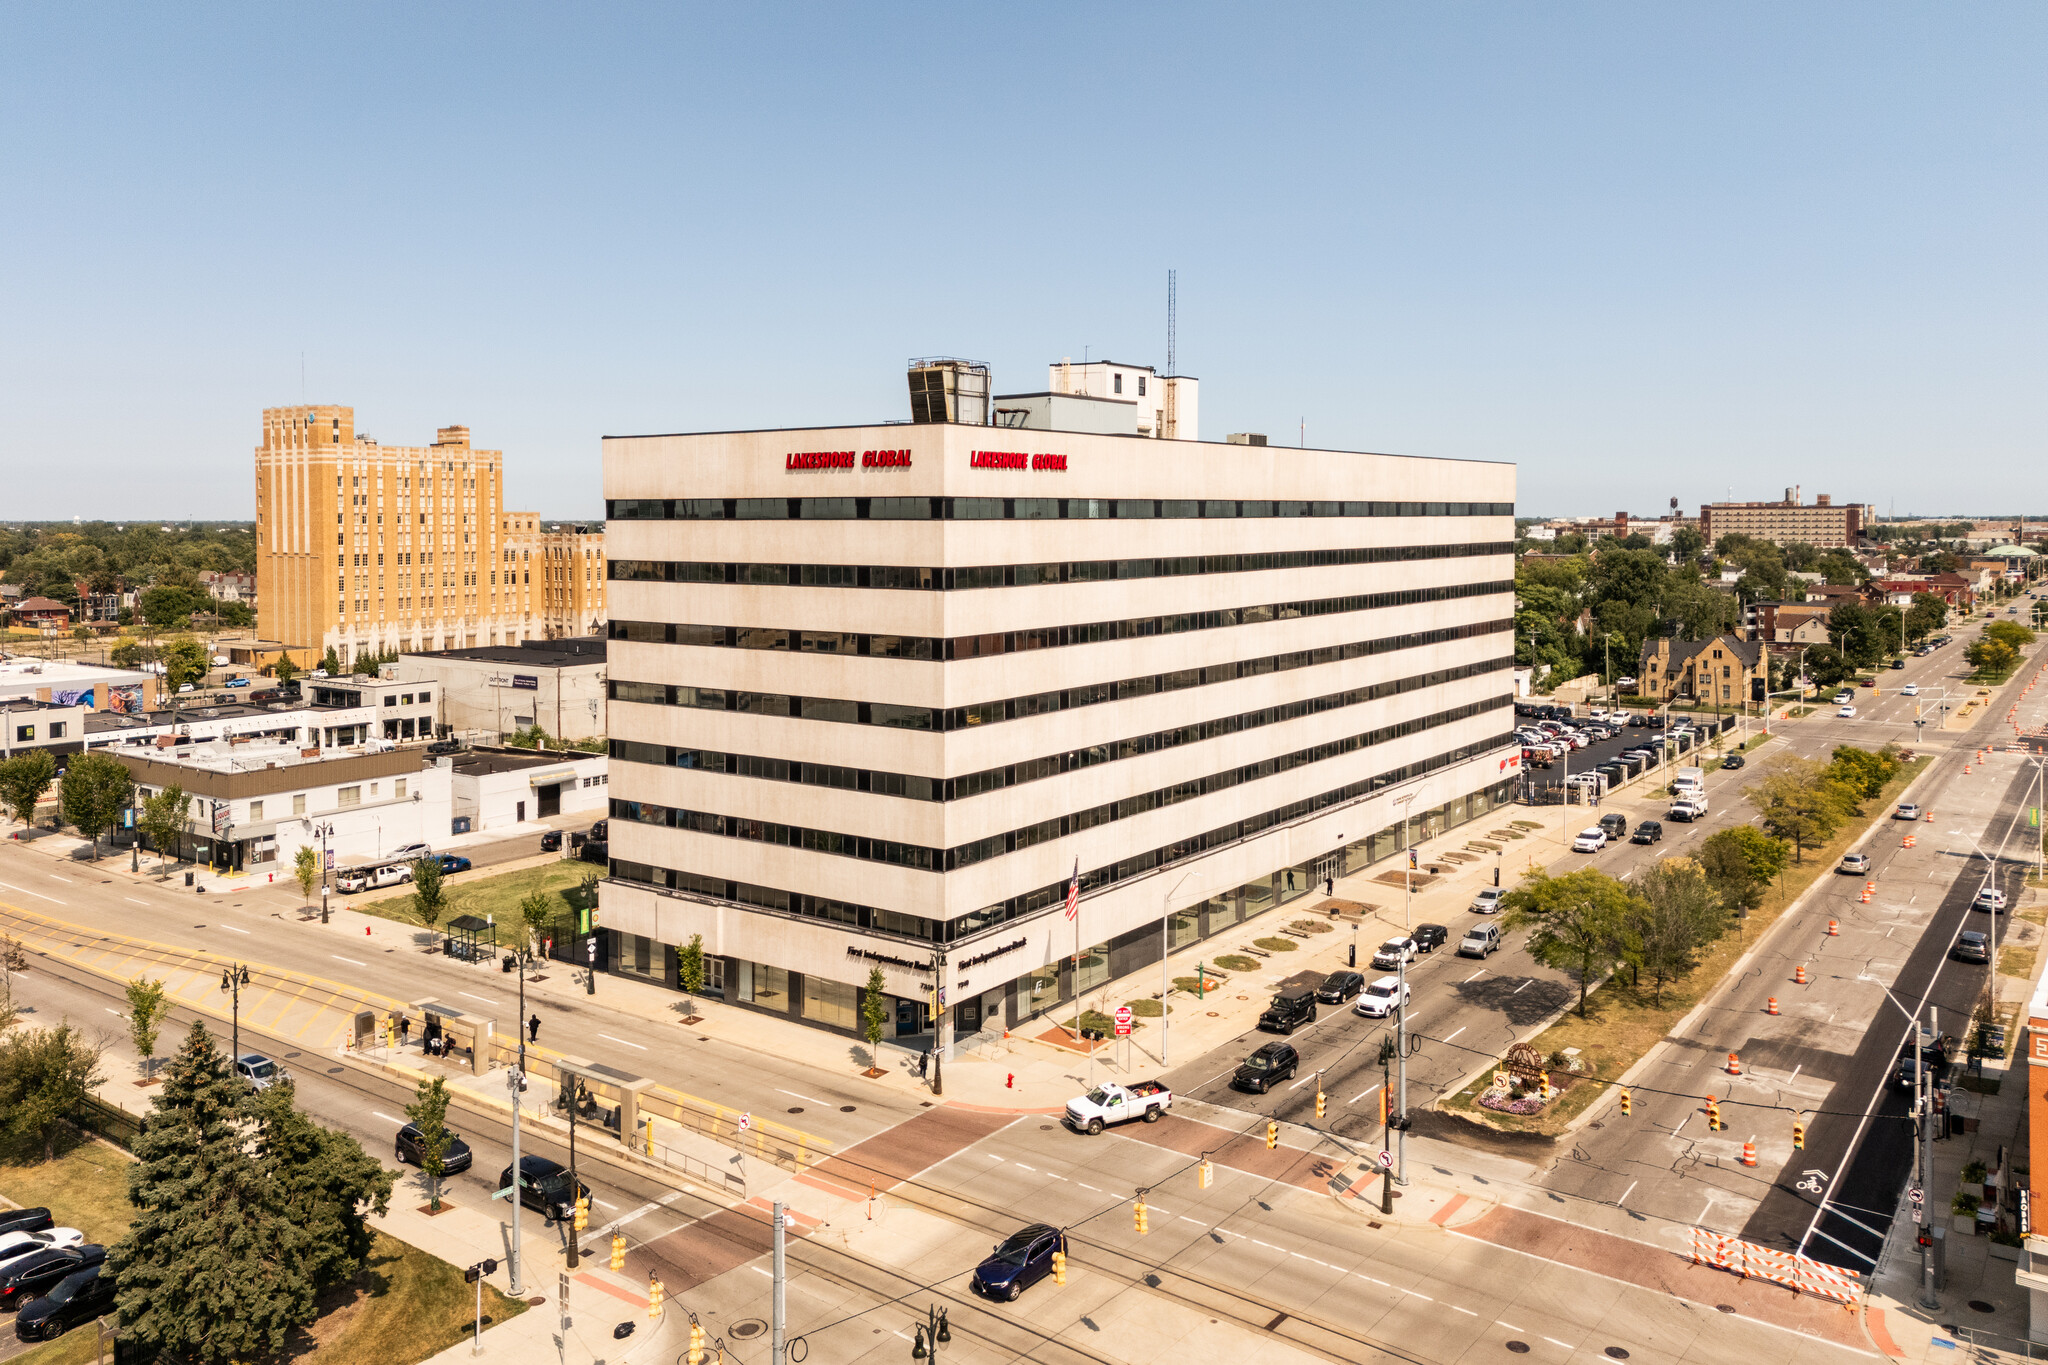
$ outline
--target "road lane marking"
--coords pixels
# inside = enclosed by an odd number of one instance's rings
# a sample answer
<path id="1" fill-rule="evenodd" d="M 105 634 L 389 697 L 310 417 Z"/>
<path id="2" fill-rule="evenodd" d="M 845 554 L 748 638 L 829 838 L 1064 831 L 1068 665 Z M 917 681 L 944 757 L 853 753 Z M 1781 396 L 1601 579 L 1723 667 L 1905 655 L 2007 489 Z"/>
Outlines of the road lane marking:
<path id="1" fill-rule="evenodd" d="M 394 1118 L 380 1111 L 372 1110 L 373 1114 L 378 1117 L 402 1127 L 408 1121 Z"/>
<path id="2" fill-rule="evenodd" d="M 1313 1072 L 1309 1077 L 1302 1078 L 1289 1087 L 1290 1093 L 1311 1081 L 1319 1079 Z"/>
<path id="3" fill-rule="evenodd" d="M 134 904 L 147 906 L 151 903 L 148 902 L 129 897 L 122 898 Z"/>
<path id="4" fill-rule="evenodd" d="M 0 882 L 0 888 L 12 890 L 62 905 L 69 904 L 65 901 L 7 883 Z"/>
<path id="5" fill-rule="evenodd" d="M 464 991 L 458 991 L 458 993 L 472 999 L 493 1005 L 494 1007 L 499 1006 L 501 1002 Z"/>
<path id="6" fill-rule="evenodd" d="M 1524 981 L 1522 985 L 1517 987 L 1511 994 L 1518 994 L 1529 985 L 1533 983 L 1533 978 Z"/>
<path id="7" fill-rule="evenodd" d="M 62 882 L 71 883 L 73 879 L 63 877 L 56 874 L 46 874 L 49 878 Z"/>
<path id="8" fill-rule="evenodd" d="M 1569 1344 L 1547 1336 L 1541 1338 L 1546 1341 L 1559 1346 L 1568 1351 L 1574 1351 L 1576 1348 Z"/>
<path id="9" fill-rule="evenodd" d="M 1793 1073 L 1788 1078 L 1788 1085 L 1791 1080 L 1795 1080 L 1799 1072 L 1803 1067 L 1803 1063 L 1795 1066 Z"/>
<path id="10" fill-rule="evenodd" d="M 232 925 L 222 924 L 216 927 L 249 935 L 250 931 Z"/>
<path id="11" fill-rule="evenodd" d="M 1486 974 L 1485 969 L 1482 968 L 1474 973 L 1469 977 L 1464 979 L 1460 984 L 1466 984 L 1480 976 Z"/>
<path id="12" fill-rule="evenodd" d="M 1633 1191 L 1639 1183 L 1639 1181 L 1633 1181 L 1625 1192 L 1616 1202 L 1618 1206 L 1625 1206 L 1626 1199 Z"/>
<path id="13" fill-rule="evenodd" d="M 1186 1216 L 1179 1216 L 1179 1220 L 1196 1224 L 1198 1226 L 1208 1226 L 1201 1220 Z"/>
<path id="14" fill-rule="evenodd" d="M 1681 1120 L 1671 1131 L 1671 1136 L 1676 1136 L 1689 1120 L 1692 1112 L 1688 1110 L 1684 1117 Z"/>
<path id="15" fill-rule="evenodd" d="M 809 1103 L 827 1107 L 830 1102 L 818 1099 L 784 1089 L 778 1088 L 778 1092 L 786 1095 L 805 1100 Z"/>
<path id="16" fill-rule="evenodd" d="M 1406 1291 L 1409 1295 L 1426 1301 L 1435 1302 L 1432 1297 L 1417 1291 Z"/>
<path id="17" fill-rule="evenodd" d="M 1257 1239 L 1252 1239 L 1255 1245 L 1275 1250 L 1282 1250 L 1282 1249 Z"/>
<path id="18" fill-rule="evenodd" d="M 592 1196 L 593 1202 L 608 1208 L 617 1209 L 619 1206 L 610 1201 Z"/>
<path id="19" fill-rule="evenodd" d="M 330 953 L 330 957 L 361 967 L 366 967 L 367 964 L 357 960 Z"/>
<path id="20" fill-rule="evenodd" d="M 123 1017 L 122 1012 L 110 1007 L 104 1007 L 107 1012 L 115 1015 L 118 1017 Z"/>
<path id="21" fill-rule="evenodd" d="M 631 1042 L 606 1033 L 600 1033 L 596 1035 L 610 1041 L 641 1050 L 649 1050 L 646 1046 Z"/>
<path id="22" fill-rule="evenodd" d="M 1461 1026 L 1459 1029 L 1448 1035 L 1441 1041 L 1448 1043 L 1455 1039 L 1458 1035 L 1465 1031 L 1465 1026 Z"/>
<path id="23" fill-rule="evenodd" d="M 1080 1182 L 1076 1181 L 1077 1185 L 1084 1189 L 1094 1192 L 1102 1192 L 1096 1187 L 1089 1185 L 1084 1182 Z"/>
<path id="24" fill-rule="evenodd" d="M 1022 1163 L 1015 1163 L 1019 1169 L 1036 1173 L 1035 1169 Z"/>
<path id="25" fill-rule="evenodd" d="M 1506 1328 L 1511 1331 L 1515 1331 L 1519 1332 L 1524 1330 L 1513 1324 L 1507 1323 L 1503 1320 L 1496 1319 L 1497 1324 Z"/>
<path id="26" fill-rule="evenodd" d="M 1447 1305 L 1454 1310 L 1477 1318 L 1478 1314 L 1472 1310 L 1465 1309 L 1456 1305 Z"/>

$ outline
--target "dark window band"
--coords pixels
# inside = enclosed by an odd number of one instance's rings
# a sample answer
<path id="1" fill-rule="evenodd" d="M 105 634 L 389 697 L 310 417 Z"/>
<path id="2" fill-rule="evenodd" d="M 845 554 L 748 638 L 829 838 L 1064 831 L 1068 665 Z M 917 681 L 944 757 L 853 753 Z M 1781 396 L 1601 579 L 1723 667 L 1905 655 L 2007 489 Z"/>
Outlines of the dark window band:
<path id="1" fill-rule="evenodd" d="M 1024 520 L 1200 518 L 1481 516 L 1513 516 L 1512 502 L 1106 499 L 922 497 L 815 497 L 811 498 L 675 498 L 607 499 L 607 520 L 969 520 L 1014 519 Z"/>
<path id="2" fill-rule="evenodd" d="M 946 921 L 613 858 L 609 872 L 614 879 L 791 914 L 834 921 L 900 937 L 924 941 L 955 942 L 1011 920 L 1029 915 L 1057 903 L 1066 891 L 1065 879 Z M 1513 735 L 1504 733 L 1226 825 L 1082 873 L 1083 885 L 1093 890 L 1166 866 L 1387 787 L 1514 744 Z M 1508 705 L 1511 699 L 1504 696 L 1479 705 L 1489 708 Z"/>
<path id="3" fill-rule="evenodd" d="M 937 709 L 882 703 L 613 679 L 607 685 L 610 700 L 945 732 L 1163 692 L 1512 631 L 1513 619 L 1502 619 L 1236 661 L 1162 674 L 1154 674 L 947 709 Z"/>
<path id="4" fill-rule="evenodd" d="M 610 559 L 608 577 L 617 581 L 806 586 L 945 591 L 1068 583 L 1144 580 L 1149 578 L 1449 559 L 1512 554 L 1513 542 L 1480 542 L 1381 547 L 1359 547 L 1236 554 L 952 567 L 786 564 Z"/>
<path id="5" fill-rule="evenodd" d="M 609 626 L 609 638 L 635 642 L 940 661 L 958 661 L 1053 648 L 1168 635 L 1507 593 L 1515 588 L 1512 579 L 1294 601 L 946 638 L 778 628 L 613 620 Z"/>
<path id="6" fill-rule="evenodd" d="M 954 801 L 1092 767 L 1508 669 L 1516 666 L 1509 656 L 1383 682 L 996 767 L 948 779 L 616 739 L 610 740 L 610 756 L 617 760 L 929 801 Z"/>

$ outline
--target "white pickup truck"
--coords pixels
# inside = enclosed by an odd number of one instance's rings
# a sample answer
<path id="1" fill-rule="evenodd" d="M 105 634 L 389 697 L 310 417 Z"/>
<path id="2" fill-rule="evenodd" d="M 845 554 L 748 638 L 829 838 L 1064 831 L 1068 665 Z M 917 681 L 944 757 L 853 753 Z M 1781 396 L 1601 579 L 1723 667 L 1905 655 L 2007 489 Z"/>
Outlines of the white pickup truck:
<path id="1" fill-rule="evenodd" d="M 1172 1104 L 1172 1093 L 1159 1081 L 1144 1081 L 1127 1087 L 1111 1083 L 1102 1084 L 1081 1097 L 1069 1101 L 1064 1112 L 1064 1123 L 1074 1130 L 1092 1135 L 1100 1133 L 1105 1126 L 1140 1118 L 1147 1122 L 1155 1122 Z"/>

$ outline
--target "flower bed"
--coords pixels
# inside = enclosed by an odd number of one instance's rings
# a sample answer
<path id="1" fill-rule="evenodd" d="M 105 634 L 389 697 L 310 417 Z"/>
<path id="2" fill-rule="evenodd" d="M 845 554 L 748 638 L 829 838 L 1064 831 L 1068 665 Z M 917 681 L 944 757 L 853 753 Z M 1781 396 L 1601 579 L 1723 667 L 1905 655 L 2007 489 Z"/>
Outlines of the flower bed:
<path id="1" fill-rule="evenodd" d="M 1531 1094 L 1516 1098 L 1510 1098 L 1493 1091 L 1487 1091 L 1480 1096 L 1478 1102 L 1482 1107 L 1505 1113 L 1525 1116 L 1539 1113 L 1545 1106 L 1544 1102 Z"/>

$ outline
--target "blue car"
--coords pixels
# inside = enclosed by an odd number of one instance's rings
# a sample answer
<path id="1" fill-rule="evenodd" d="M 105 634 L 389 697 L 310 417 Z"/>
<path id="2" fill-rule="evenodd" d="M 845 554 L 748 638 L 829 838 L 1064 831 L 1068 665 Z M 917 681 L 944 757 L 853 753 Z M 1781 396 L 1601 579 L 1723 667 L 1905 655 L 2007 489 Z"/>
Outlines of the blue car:
<path id="1" fill-rule="evenodd" d="M 995 1247 L 991 1256 L 978 1265 L 970 1283 L 978 1293 L 1012 1302 L 1031 1284 L 1051 1273 L 1053 1253 L 1063 1249 L 1063 1236 L 1059 1230 L 1048 1225 L 1036 1224 L 1023 1228 Z"/>
<path id="2" fill-rule="evenodd" d="M 442 873 L 446 875 L 469 870 L 472 865 L 471 860 L 455 855 L 444 855 L 439 856 L 439 861 Z"/>
<path id="3" fill-rule="evenodd" d="M 246 678 L 235 678 L 227 681 L 224 685 L 229 688 L 246 688 L 251 685 L 250 680 Z"/>

